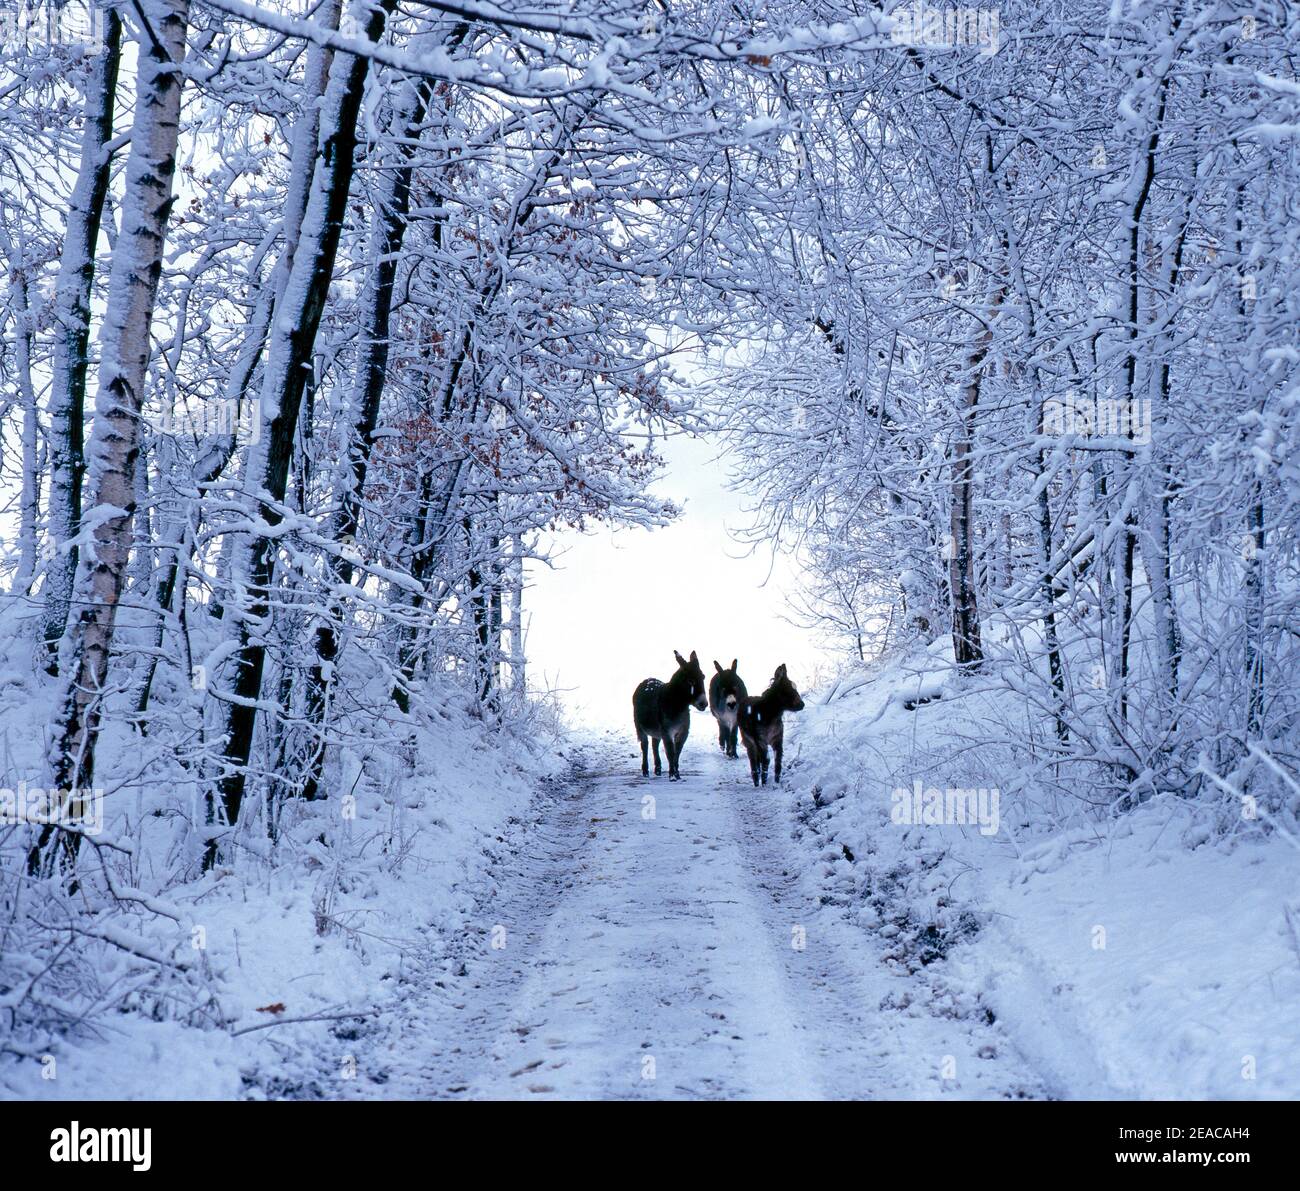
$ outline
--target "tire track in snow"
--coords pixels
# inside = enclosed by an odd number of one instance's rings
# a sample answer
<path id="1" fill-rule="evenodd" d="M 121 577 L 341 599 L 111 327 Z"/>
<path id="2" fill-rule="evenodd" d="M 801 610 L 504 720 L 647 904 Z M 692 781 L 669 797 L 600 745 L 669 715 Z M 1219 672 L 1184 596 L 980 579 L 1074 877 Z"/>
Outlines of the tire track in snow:
<path id="1" fill-rule="evenodd" d="M 869 937 L 819 900 L 811 879 L 800 873 L 785 803 L 777 790 L 752 788 L 744 761 L 725 761 L 707 735 L 683 756 L 683 782 L 641 778 L 622 740 L 603 745 L 597 766 L 515 832 L 493 889 L 486 892 L 451 977 L 432 965 L 416 986 L 400 1029 L 378 1040 L 363 1066 L 384 1071 L 384 1082 L 353 1093 L 409 1097 L 686 1099 L 989 1096 L 1020 1093 L 1035 1082 L 979 1021 L 940 1018 L 908 1005 L 907 978 L 886 972 Z M 956 1079 L 940 1077 L 945 1055 L 955 1063 Z M 653 816 L 642 801 L 653 796 Z"/>

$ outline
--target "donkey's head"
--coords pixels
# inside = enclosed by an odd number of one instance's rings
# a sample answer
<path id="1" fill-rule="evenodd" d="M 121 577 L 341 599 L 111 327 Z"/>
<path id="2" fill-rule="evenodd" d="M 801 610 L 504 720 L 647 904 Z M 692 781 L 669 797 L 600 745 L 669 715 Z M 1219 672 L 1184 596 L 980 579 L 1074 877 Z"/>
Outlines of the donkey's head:
<path id="1" fill-rule="evenodd" d="M 744 689 L 737 672 L 738 660 L 734 658 L 729 669 L 724 669 L 715 658 L 714 665 L 718 676 L 715 680 L 721 705 L 730 710 L 736 710 Z"/>
<path id="2" fill-rule="evenodd" d="M 795 686 L 788 676 L 785 664 L 781 664 L 775 672 L 772 684 L 764 697 L 774 699 L 777 707 L 781 712 L 788 711 L 800 711 L 804 709 L 804 703 Z"/>
<path id="3" fill-rule="evenodd" d="M 689 660 L 683 658 L 681 654 L 675 651 L 675 657 L 679 667 L 673 679 L 689 692 L 689 701 L 700 711 L 707 710 L 707 698 L 704 674 L 699 664 L 696 652 L 692 650 Z"/>

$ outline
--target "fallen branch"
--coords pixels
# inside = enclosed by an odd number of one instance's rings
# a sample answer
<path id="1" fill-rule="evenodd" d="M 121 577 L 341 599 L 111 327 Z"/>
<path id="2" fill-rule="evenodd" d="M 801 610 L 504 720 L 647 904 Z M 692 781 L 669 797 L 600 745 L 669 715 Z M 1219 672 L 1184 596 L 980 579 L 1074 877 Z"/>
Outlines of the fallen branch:
<path id="1" fill-rule="evenodd" d="M 373 1016 L 378 1013 L 379 1009 L 370 1009 L 334 1014 L 323 1014 L 292 1018 L 280 1018 L 245 1027 L 232 1032 L 232 1037 L 237 1037 L 245 1034 L 279 1025 L 323 1021 L 334 1021 Z"/>

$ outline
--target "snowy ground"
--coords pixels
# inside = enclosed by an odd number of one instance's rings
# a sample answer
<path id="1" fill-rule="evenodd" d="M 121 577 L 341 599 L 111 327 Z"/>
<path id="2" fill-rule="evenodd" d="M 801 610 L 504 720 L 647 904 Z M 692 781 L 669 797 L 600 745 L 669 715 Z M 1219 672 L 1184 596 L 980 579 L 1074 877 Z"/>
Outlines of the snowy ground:
<path id="1" fill-rule="evenodd" d="M 336 1056 L 360 1021 L 387 1020 L 407 993 L 411 971 L 423 973 L 471 930 L 478 898 L 510 856 L 504 840 L 568 769 L 564 746 L 519 726 L 503 732 L 468 713 L 455 688 L 433 689 L 408 719 L 354 730 L 331 770 L 334 789 L 352 793 L 354 814 L 345 818 L 343 798 L 290 803 L 278 846 L 267 848 L 255 821 L 246 828 L 250 845 L 215 873 L 200 873 L 193 833 L 203 813 L 175 762 L 139 773 L 150 745 L 115 724 L 100 766 L 108 787 L 123 786 L 105 801 L 108 831 L 132 843 L 131 883 L 165 898 L 177 920 L 122 913 L 107 925 L 189 965 L 189 979 L 145 985 L 147 992 L 123 997 L 122 988 L 150 973 L 124 970 L 123 956 L 112 947 L 84 939 L 75 944 L 100 987 L 87 988 L 83 1023 L 76 1031 L 13 1032 L 4 997 L 0 997 L 0 1099 L 210 1099 L 336 1096 L 351 1074 Z M 38 772 L 45 683 L 32 679 L 0 682 L 0 715 L 8 773 Z M 0 938 L 0 989 L 22 959 L 7 936 Z M 0 846 L 16 848 L 23 838 L 12 830 L 0 834 Z"/>
<path id="2" fill-rule="evenodd" d="M 0 1057 L 0 1098 L 1173 1098 L 1244 1099 L 1300 1097 L 1300 869 L 1294 844 L 1259 832 L 1226 838 L 1208 829 L 1202 804 L 1171 798 L 1107 821 L 1048 811 L 1027 787 L 1011 789 L 1016 759 L 999 753 L 997 721 L 1014 708 L 1005 691 L 964 691 L 949 684 L 941 659 L 899 661 L 788 718 L 786 783 L 754 790 L 745 761 L 722 757 L 708 716 L 695 716 L 680 783 L 642 778 L 631 729 L 531 751 L 456 711 L 422 736 L 410 770 L 378 748 L 349 760 L 359 816 L 323 853 L 314 837 L 329 820 L 305 820 L 286 859 L 199 878 L 176 888 L 171 899 L 206 930 L 212 1012 L 183 1021 L 165 1013 L 109 1013 L 49 1045 L 58 1078 L 48 1079 L 45 1047 Z M 891 823 L 891 789 L 913 782 L 1003 785 L 999 830 Z M 162 863 L 148 815 L 140 824 L 141 856 Z"/>
<path id="3" fill-rule="evenodd" d="M 911 975 L 918 998 L 930 1005 L 978 1003 L 991 1011 L 1049 1088 L 1062 1097 L 1138 1099 L 1294 1099 L 1300 1097 L 1300 848 L 1288 833 L 1267 834 L 1245 819 L 1226 829 L 1212 800 L 1164 796 L 1118 816 L 1035 789 L 1023 759 L 1007 749 L 1002 724 L 1025 711 L 1017 698 L 994 683 L 965 689 L 953 681 L 944 656 L 896 659 L 829 704 L 813 699 L 788 737 L 788 804 L 796 821 L 801 863 L 830 901 L 874 938 L 887 941 L 886 964 Z M 893 790 L 925 787 L 1000 787 L 1001 820 L 995 833 L 960 825 L 899 825 L 891 819 Z"/>
<path id="4" fill-rule="evenodd" d="M 686 748 L 683 782 L 640 778 L 630 735 L 592 744 L 590 769 L 519 835 L 451 973 L 432 972 L 394 1028 L 372 1030 L 358 1042 L 352 1095 L 413 1097 L 628 1098 L 1019 1097 L 1049 1093 L 1001 1032 L 980 1013 L 937 1015 L 914 1005 L 908 977 L 887 970 L 871 937 L 825 905 L 801 869 L 783 799 L 773 789 L 754 790 L 743 761 L 726 761 L 697 720 L 697 736 Z"/>

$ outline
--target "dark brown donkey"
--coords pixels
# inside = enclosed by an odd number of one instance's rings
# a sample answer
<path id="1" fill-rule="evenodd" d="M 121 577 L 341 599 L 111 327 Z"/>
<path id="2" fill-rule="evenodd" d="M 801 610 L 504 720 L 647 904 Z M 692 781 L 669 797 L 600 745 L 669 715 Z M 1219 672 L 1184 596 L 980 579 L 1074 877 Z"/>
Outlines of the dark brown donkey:
<path id="1" fill-rule="evenodd" d="M 679 762 L 682 749 L 689 732 L 689 712 L 692 704 L 701 712 L 707 709 L 704 675 L 693 650 L 688 661 L 675 652 L 678 669 L 667 684 L 655 678 L 644 679 L 636 688 L 633 695 L 634 723 L 641 750 L 643 777 L 649 774 L 647 750 L 648 740 L 653 741 L 655 775 L 661 774 L 659 744 L 662 739 L 668 760 L 670 780 L 680 780 Z"/>
<path id="2" fill-rule="evenodd" d="M 801 711 L 805 706 L 796 688 L 787 675 L 786 665 L 782 664 L 777 668 L 771 686 L 760 696 L 746 700 L 742 703 L 738 717 L 738 728 L 750 761 L 751 774 L 755 786 L 767 784 L 770 747 L 775 757 L 775 783 L 780 784 L 783 749 L 783 733 L 782 714 L 787 711 Z"/>
<path id="3" fill-rule="evenodd" d="M 747 689 L 737 673 L 737 660 L 733 659 L 730 669 L 724 670 L 715 658 L 715 675 L 711 677 L 709 685 L 709 708 L 719 723 L 719 746 L 729 758 L 737 757 L 737 719 L 740 707 L 747 697 Z"/>

